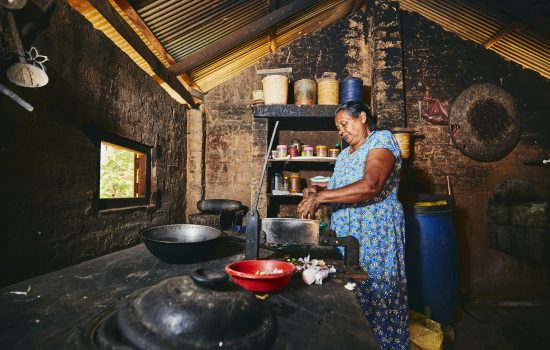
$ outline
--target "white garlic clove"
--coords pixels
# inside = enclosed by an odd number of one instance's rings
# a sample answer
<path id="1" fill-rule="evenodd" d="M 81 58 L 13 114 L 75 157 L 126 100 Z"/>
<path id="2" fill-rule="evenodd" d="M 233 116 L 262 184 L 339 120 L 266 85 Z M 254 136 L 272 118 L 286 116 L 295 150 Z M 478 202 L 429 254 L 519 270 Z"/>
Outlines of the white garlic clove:
<path id="1" fill-rule="evenodd" d="M 307 268 L 309 269 L 305 269 L 302 273 L 302 280 L 308 285 L 310 285 L 315 282 L 315 279 L 317 272 L 315 269 Z"/>
<path id="2" fill-rule="evenodd" d="M 353 290 L 356 286 L 356 283 L 354 283 L 348 282 L 344 287 L 348 290 L 353 291 Z"/>

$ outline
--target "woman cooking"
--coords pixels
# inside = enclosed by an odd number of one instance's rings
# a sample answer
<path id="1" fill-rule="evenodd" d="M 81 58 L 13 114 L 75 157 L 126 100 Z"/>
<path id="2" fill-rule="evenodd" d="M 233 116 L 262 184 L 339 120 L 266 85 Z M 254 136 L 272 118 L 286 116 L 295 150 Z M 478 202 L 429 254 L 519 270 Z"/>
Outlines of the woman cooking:
<path id="1" fill-rule="evenodd" d="M 358 285 L 356 292 L 362 308 L 382 349 L 409 349 L 409 330 L 404 251 L 405 236 L 403 208 L 397 197 L 400 170 L 402 163 L 401 154 L 398 144 L 389 131 L 376 131 L 376 119 L 372 116 L 368 107 L 359 102 L 349 102 L 336 110 L 335 123 L 340 135 L 350 146 L 343 150 L 336 162 L 335 169 L 326 190 L 316 187 L 308 187 L 303 192 L 304 198 L 297 207 L 298 214 L 304 217 L 314 217 L 315 212 L 321 203 L 332 203 L 331 229 L 339 236 L 354 236 L 360 241 L 360 264 L 370 277 Z"/>

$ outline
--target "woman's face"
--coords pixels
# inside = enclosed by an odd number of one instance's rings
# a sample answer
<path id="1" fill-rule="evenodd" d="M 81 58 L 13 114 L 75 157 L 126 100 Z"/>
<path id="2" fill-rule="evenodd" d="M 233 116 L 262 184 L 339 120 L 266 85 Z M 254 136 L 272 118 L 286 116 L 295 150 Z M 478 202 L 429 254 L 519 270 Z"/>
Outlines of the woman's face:
<path id="1" fill-rule="evenodd" d="M 349 144 L 352 146 L 359 144 L 367 137 L 368 133 L 366 122 L 366 115 L 363 111 L 358 117 L 353 117 L 349 115 L 346 111 L 341 111 L 336 114 L 335 119 L 335 124 L 340 136 Z"/>

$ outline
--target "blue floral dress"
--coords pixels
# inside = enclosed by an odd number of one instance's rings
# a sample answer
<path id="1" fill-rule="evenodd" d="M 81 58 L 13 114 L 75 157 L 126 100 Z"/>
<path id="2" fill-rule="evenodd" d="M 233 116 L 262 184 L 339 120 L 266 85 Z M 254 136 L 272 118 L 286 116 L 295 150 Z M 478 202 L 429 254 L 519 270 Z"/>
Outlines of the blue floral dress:
<path id="1" fill-rule="evenodd" d="M 402 162 L 400 149 L 395 139 L 389 131 L 373 131 L 359 149 L 350 155 L 350 147 L 343 150 L 336 162 L 334 173 L 328 185 L 328 189 L 339 188 L 363 179 L 366 159 L 370 150 L 384 148 L 392 152 L 396 159 L 394 168 L 380 193 L 366 202 L 349 204 L 332 203 L 331 229 L 339 236 L 354 236 L 360 241 L 360 264 L 370 277 L 357 285 L 356 292 L 360 304 L 382 349 L 409 349 L 409 329 L 404 250 L 405 237 L 403 208 L 397 197 L 399 178 Z"/>

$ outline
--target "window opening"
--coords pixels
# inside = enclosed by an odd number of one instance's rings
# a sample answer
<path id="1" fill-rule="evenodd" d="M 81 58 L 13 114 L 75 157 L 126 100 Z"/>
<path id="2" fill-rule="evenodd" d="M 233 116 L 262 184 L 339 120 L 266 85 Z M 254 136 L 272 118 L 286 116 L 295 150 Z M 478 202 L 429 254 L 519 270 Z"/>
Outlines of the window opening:
<path id="1" fill-rule="evenodd" d="M 144 153 L 104 141 L 101 141 L 100 168 L 100 199 L 117 198 L 144 198 L 146 195 L 146 156 Z"/>

